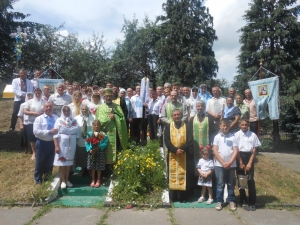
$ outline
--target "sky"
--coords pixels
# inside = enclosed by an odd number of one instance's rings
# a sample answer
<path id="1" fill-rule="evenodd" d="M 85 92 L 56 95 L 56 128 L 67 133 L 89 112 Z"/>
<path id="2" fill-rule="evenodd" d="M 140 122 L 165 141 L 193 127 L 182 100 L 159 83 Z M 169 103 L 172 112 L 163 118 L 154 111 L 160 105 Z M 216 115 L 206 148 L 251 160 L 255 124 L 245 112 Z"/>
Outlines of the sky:
<path id="1" fill-rule="evenodd" d="M 63 33 L 77 33 L 80 40 L 87 40 L 94 33 L 104 35 L 104 40 L 106 40 L 105 47 L 114 48 L 114 42 L 118 39 L 123 39 L 123 35 L 121 32 L 122 26 L 124 22 L 124 18 L 131 20 L 136 17 L 141 23 L 146 14 L 150 20 L 154 21 L 156 17 L 163 14 L 162 5 L 167 0 L 73 0 L 20 0 L 13 5 L 14 10 L 30 15 L 27 20 L 44 24 L 49 24 L 57 27 L 64 23 Z M 204 4 L 209 8 L 209 13 L 214 17 L 214 27 L 218 38 L 213 47 L 219 68 L 217 79 L 224 78 L 231 82 L 236 74 L 236 68 L 238 64 L 237 59 L 240 47 L 239 40 L 240 33 L 236 32 L 247 23 L 242 18 L 249 6 L 250 0 L 206 0 Z"/>

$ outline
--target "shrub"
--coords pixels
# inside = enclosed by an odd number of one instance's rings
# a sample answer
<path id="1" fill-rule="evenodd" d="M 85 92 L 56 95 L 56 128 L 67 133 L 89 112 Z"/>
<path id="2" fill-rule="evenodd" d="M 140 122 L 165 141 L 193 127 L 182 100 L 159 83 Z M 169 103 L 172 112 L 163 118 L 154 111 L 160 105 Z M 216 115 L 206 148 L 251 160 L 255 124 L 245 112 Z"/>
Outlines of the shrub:
<path id="1" fill-rule="evenodd" d="M 115 185 L 112 192 L 112 197 L 114 202 L 122 202 L 126 203 L 139 202 L 143 202 L 147 199 L 148 195 L 154 192 L 159 192 L 161 197 L 161 192 L 166 186 L 166 178 L 164 174 L 164 161 L 160 153 L 159 144 L 156 140 L 155 142 L 151 142 L 146 146 L 135 146 L 134 144 L 130 144 L 130 149 L 123 151 L 118 154 L 118 160 L 114 167 L 114 173 L 113 177 L 115 181 L 114 183 Z"/>
<path id="2" fill-rule="evenodd" d="M 273 151 L 273 140 L 271 139 L 266 139 L 268 138 L 261 140 L 261 147 L 259 147 L 259 151 L 264 152 L 269 152 Z"/>

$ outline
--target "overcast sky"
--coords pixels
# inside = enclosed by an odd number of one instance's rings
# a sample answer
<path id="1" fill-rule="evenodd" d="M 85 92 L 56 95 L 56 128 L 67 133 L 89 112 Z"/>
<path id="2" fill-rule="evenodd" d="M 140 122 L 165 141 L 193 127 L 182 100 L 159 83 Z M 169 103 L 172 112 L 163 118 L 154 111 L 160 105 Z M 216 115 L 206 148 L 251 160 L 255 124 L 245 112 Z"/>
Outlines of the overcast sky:
<path id="1" fill-rule="evenodd" d="M 74 33 L 76 32 L 81 40 L 87 39 L 92 36 L 93 32 L 104 35 L 106 42 L 106 47 L 114 48 L 114 43 L 116 39 L 122 39 L 123 37 L 121 30 L 123 23 L 123 18 L 132 20 L 134 16 L 141 21 L 147 15 L 153 22 L 157 16 L 162 14 L 162 4 L 167 0 L 72 0 L 21 0 L 13 5 L 15 11 L 19 11 L 31 15 L 27 20 L 44 24 L 49 24 L 56 27 L 64 23 L 65 32 Z M 237 61 L 236 58 L 238 56 L 240 47 L 238 30 L 246 24 L 242 17 L 248 8 L 249 0 L 208 0 L 204 3 L 209 9 L 210 14 L 214 17 L 214 28 L 219 39 L 214 44 L 214 50 L 219 67 L 218 78 L 225 78 L 231 82 L 236 74 Z"/>

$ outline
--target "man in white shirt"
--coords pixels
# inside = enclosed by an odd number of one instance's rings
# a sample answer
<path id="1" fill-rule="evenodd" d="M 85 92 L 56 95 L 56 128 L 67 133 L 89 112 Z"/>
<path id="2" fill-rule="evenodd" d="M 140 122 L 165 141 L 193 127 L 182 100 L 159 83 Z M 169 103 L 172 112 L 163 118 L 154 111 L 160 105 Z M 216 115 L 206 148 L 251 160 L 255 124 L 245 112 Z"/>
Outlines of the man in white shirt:
<path id="1" fill-rule="evenodd" d="M 136 93 L 135 95 L 131 97 L 130 102 L 131 100 L 132 110 L 132 122 L 130 125 L 130 135 L 132 139 L 136 141 L 136 145 L 140 143 L 140 135 L 142 122 L 143 112 L 143 104 L 144 104 L 140 96 L 140 91 L 141 87 L 140 86 L 136 86 Z M 142 129 L 146 130 L 146 122 L 143 125 Z M 146 133 L 146 132 L 143 133 L 145 134 L 142 138 L 146 139 Z M 145 122 L 146 120 L 146 119 L 144 120 Z"/>
<path id="2" fill-rule="evenodd" d="M 67 92 L 64 92 L 67 94 L 71 96 L 72 98 L 73 92 L 73 86 L 72 85 L 68 85 L 67 88 Z"/>
<path id="3" fill-rule="evenodd" d="M 130 100 L 133 95 L 133 89 L 132 88 L 128 88 L 127 91 L 127 96 Z"/>
<path id="4" fill-rule="evenodd" d="M 54 124 L 58 117 L 56 115 L 52 114 L 53 110 L 53 104 L 49 102 L 44 104 L 43 110 L 44 108 L 44 113 L 36 118 L 33 125 L 33 132 L 37 139 L 36 144 L 36 162 L 34 174 L 34 177 L 36 184 L 40 184 L 44 181 L 48 179 L 52 172 L 53 167 L 53 163 L 55 154 L 54 147 L 53 134 L 57 134 L 58 130 L 54 128 Z"/>
<path id="5" fill-rule="evenodd" d="M 34 74 L 34 77 L 31 81 L 32 84 L 35 90 L 38 86 L 38 79 L 39 79 L 41 75 L 41 71 L 40 70 L 36 70 Z"/>
<path id="6" fill-rule="evenodd" d="M 25 102 L 25 97 L 28 92 L 32 92 L 33 94 L 34 88 L 30 80 L 27 79 L 27 72 L 23 69 L 22 68 L 19 72 L 19 76 L 21 77 L 13 79 L 12 83 L 12 87 L 14 94 L 14 102 L 13 111 L 11 119 L 11 124 L 9 128 L 9 131 L 11 131 L 15 130 L 15 128 L 17 121 L 18 115 L 17 117 L 20 107 L 20 105 Z"/>
<path id="7" fill-rule="evenodd" d="M 157 98 L 162 101 L 164 100 L 165 96 L 163 94 L 163 88 L 160 86 L 159 85 L 156 89 L 157 94 Z"/>
<path id="8" fill-rule="evenodd" d="M 50 96 L 51 88 L 49 85 L 44 85 L 43 89 L 43 93 L 42 98 L 47 101 L 48 101 Z"/>
<path id="9" fill-rule="evenodd" d="M 159 111 L 161 104 L 161 99 L 160 101 L 157 97 L 157 93 L 154 89 L 154 91 L 152 91 L 152 100 L 149 102 L 148 107 L 148 121 L 150 128 L 150 140 L 157 139 L 157 124 L 159 117 Z"/>
<path id="10" fill-rule="evenodd" d="M 258 138 L 255 133 L 248 130 L 249 126 L 249 121 L 242 119 L 239 124 L 241 130 L 235 133 L 236 140 L 238 145 L 239 152 L 237 160 L 237 175 L 244 175 L 245 172 L 249 175 L 248 180 L 248 200 L 246 194 L 245 189 L 239 189 L 240 195 L 240 203 L 242 204 L 242 208 L 247 211 L 255 211 L 256 197 L 256 191 L 254 177 L 254 163 L 257 147 L 262 146 Z"/>
<path id="11" fill-rule="evenodd" d="M 61 114 L 61 109 L 64 105 L 68 105 L 68 104 L 72 103 L 72 99 L 70 95 L 69 95 L 64 92 L 65 88 L 65 85 L 62 83 L 58 83 L 56 88 L 57 90 L 58 91 L 50 96 L 48 101 L 52 103 L 53 105 L 53 114 L 55 114 L 58 116 L 62 115 Z"/>
<path id="12" fill-rule="evenodd" d="M 212 143 L 216 134 L 218 133 L 219 129 L 220 121 L 222 113 L 226 105 L 226 99 L 221 97 L 220 96 L 220 92 L 219 87 L 213 87 L 212 90 L 213 97 L 207 101 L 206 110 L 208 114 L 209 120 L 209 129 L 210 143 Z"/>

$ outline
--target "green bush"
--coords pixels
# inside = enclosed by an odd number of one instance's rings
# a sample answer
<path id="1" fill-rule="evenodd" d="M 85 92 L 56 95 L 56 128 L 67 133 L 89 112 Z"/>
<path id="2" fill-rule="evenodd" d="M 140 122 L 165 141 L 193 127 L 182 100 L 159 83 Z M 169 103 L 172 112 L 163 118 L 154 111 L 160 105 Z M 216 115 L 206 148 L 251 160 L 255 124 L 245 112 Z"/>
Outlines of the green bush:
<path id="1" fill-rule="evenodd" d="M 261 146 L 259 147 L 259 151 L 264 152 L 269 152 L 273 151 L 273 140 L 268 138 L 261 140 Z"/>
<path id="2" fill-rule="evenodd" d="M 164 161 L 160 153 L 159 144 L 156 140 L 155 142 L 151 142 L 145 146 L 137 146 L 131 143 L 128 150 L 123 151 L 118 154 L 118 160 L 114 167 L 114 187 L 112 193 L 112 197 L 114 202 L 132 203 L 133 202 L 145 202 L 148 197 L 154 192 L 160 194 L 155 196 L 161 196 L 162 190 L 167 186 L 166 178 L 164 174 Z"/>

